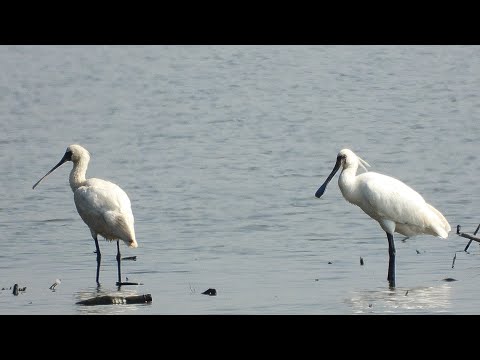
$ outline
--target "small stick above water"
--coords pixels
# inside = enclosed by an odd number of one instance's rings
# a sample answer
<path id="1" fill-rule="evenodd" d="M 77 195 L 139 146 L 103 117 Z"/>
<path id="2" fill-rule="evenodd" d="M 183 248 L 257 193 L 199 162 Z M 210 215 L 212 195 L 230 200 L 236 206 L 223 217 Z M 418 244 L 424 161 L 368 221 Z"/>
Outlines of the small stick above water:
<path id="1" fill-rule="evenodd" d="M 475 230 L 474 234 L 475 236 L 480 228 L 480 223 L 477 227 L 478 228 Z"/>
<path id="2" fill-rule="evenodd" d="M 480 224 L 479 224 L 473 235 L 466 233 L 460 232 L 461 226 L 459 225 L 457 225 L 457 234 L 470 240 L 466 246 L 464 250 L 466 252 L 472 241 L 476 241 L 480 243 L 480 238 L 475 236 L 480 228 Z"/>

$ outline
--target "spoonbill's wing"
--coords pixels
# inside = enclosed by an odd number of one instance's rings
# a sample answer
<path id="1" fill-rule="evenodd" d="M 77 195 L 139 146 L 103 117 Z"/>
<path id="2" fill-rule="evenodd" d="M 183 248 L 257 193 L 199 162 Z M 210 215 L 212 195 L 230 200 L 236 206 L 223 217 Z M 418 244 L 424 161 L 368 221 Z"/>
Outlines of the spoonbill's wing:
<path id="1" fill-rule="evenodd" d="M 424 227 L 430 218 L 430 211 L 423 197 L 414 190 L 399 180 L 388 176 L 372 172 L 367 172 L 356 177 L 360 201 L 359 205 L 368 215 L 377 220 L 381 218 L 391 220 L 397 223 L 408 224 Z"/>
<path id="2" fill-rule="evenodd" d="M 114 184 L 106 181 L 97 180 L 92 182 L 90 179 L 85 186 L 79 187 L 74 194 L 74 200 L 79 214 L 86 224 L 97 233 L 109 239 L 121 239 L 134 238 L 133 229 L 133 223 L 134 221 L 129 198 L 121 188 Z"/>

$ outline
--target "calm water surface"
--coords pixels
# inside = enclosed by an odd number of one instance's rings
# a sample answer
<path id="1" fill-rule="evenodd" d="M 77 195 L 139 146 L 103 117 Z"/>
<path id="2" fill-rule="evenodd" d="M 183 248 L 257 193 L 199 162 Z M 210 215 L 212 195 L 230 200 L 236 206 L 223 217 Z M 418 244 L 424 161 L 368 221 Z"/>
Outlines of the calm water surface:
<path id="1" fill-rule="evenodd" d="M 1 200 L 0 314 L 480 314 L 480 246 L 473 242 L 468 253 L 462 252 L 468 240 L 455 234 L 456 224 L 462 225 L 462 231 L 473 233 L 480 220 L 479 195 L 480 46 L 0 46 L 0 156 Z M 371 170 L 395 176 L 414 188 L 445 215 L 453 229 L 447 240 L 424 235 L 397 242 L 397 290 L 389 290 L 387 281 L 388 249 L 386 236 L 377 223 L 341 197 L 336 177 L 321 200 L 313 195 L 332 169 L 338 151 L 347 146 L 372 165 Z M 137 256 L 137 261 L 123 261 L 122 275 L 142 285 L 116 288 L 116 244 L 99 241 L 102 250 L 101 287 L 95 286 L 95 247 L 89 231 L 77 213 L 68 181 L 71 162 L 60 167 L 33 191 L 31 186 L 60 160 L 68 144 L 82 143 L 92 154 L 87 176 L 109 179 L 120 185 L 131 197 L 139 248 L 121 248 L 123 256 Z M 76 301 L 106 294 L 126 296 L 151 293 L 153 301 L 147 305 L 79 306 Z M 10 288 L 16 283 L 27 289 L 15 297 Z M 218 296 L 201 295 L 207 288 L 216 288 Z M 63 282 L 53 291 L 48 288 L 57 277 Z"/>

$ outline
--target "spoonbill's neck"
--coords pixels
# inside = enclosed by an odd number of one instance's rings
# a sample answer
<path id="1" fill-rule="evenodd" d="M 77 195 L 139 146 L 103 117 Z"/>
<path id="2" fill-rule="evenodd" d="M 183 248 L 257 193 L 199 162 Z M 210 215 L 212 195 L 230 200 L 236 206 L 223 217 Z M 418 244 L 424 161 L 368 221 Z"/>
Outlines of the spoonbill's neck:
<path id="1" fill-rule="evenodd" d="M 354 187 L 355 180 L 358 167 L 358 161 L 353 163 L 345 164 L 339 177 L 338 184 L 341 191 L 343 195 L 347 200 L 350 198 L 349 194 L 353 191 Z"/>
<path id="2" fill-rule="evenodd" d="M 73 167 L 70 173 L 69 180 L 70 185 L 73 192 L 74 192 L 81 186 L 85 183 L 86 179 L 86 171 L 88 166 L 89 160 L 88 158 L 80 158 L 79 160 L 73 163 Z"/>

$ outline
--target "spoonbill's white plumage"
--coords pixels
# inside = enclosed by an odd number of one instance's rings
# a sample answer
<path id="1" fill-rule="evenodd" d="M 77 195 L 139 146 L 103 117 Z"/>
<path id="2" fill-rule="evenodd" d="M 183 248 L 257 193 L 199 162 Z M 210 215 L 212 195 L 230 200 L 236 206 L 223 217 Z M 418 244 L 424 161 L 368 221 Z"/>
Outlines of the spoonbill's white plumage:
<path id="1" fill-rule="evenodd" d="M 389 246 L 389 267 L 387 279 L 391 287 L 395 287 L 395 249 L 393 235 L 396 232 L 409 237 L 421 234 L 427 234 L 447 239 L 451 227 L 443 215 L 431 205 L 426 202 L 420 194 L 402 182 L 392 177 L 373 172 L 367 172 L 366 166 L 370 165 L 348 149 L 343 149 L 338 153 L 335 165 L 331 173 L 315 194 L 317 198 L 321 197 L 325 191 L 328 184 L 338 170 L 342 167 L 338 182 L 339 187 L 344 198 L 351 203 L 360 207 L 365 213 L 378 222 L 387 235 Z M 358 166 L 362 167 L 366 172 L 356 175 Z"/>
<path id="2" fill-rule="evenodd" d="M 64 163 L 71 160 L 74 164 L 69 177 L 69 182 L 74 195 L 74 201 L 78 212 L 80 216 L 89 228 L 96 245 L 97 263 L 97 271 L 96 280 L 99 285 L 99 273 L 101 258 L 101 254 L 98 242 L 98 234 L 109 240 L 117 240 L 118 285 L 122 285 L 121 278 L 121 261 L 119 244 L 119 240 L 123 240 L 128 247 L 135 248 L 138 246 L 135 235 L 134 226 L 134 217 L 131 208 L 131 203 L 129 198 L 125 192 L 117 185 L 111 182 L 105 180 L 94 178 L 86 179 L 86 172 L 90 158 L 89 152 L 84 148 L 76 143 L 68 147 L 60 162 L 56 165 L 33 186 L 33 189 L 47 176 Z"/>

